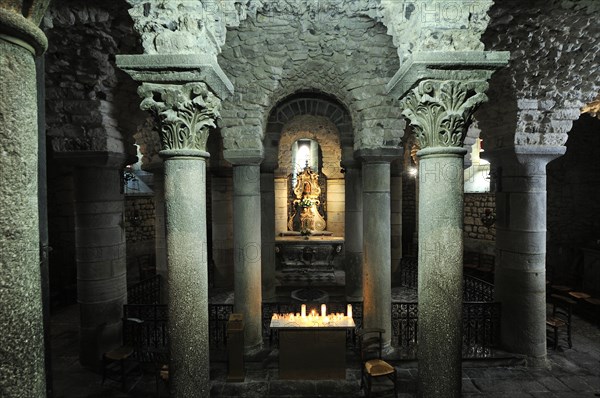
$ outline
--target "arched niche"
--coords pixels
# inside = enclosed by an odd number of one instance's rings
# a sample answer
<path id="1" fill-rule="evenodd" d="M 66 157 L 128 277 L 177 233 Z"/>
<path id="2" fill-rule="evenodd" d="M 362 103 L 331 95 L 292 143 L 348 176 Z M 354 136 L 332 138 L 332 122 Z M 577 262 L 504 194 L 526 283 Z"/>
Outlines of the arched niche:
<path id="1" fill-rule="evenodd" d="M 339 179 L 344 177 L 341 171 L 341 148 L 339 134 L 335 125 L 328 119 L 322 116 L 304 115 L 296 117 L 290 121 L 283 127 L 281 136 L 279 142 L 277 176 L 286 177 L 294 172 L 292 161 L 292 147 L 296 141 L 304 139 L 309 139 L 318 143 L 321 149 L 322 155 L 322 167 L 321 171 L 326 175 L 328 179 Z"/>
<path id="2" fill-rule="evenodd" d="M 298 140 L 313 140 L 319 145 L 321 152 L 321 171 L 327 178 L 327 188 L 326 192 L 327 206 L 327 225 L 326 230 L 331 232 L 336 236 L 344 236 L 345 220 L 345 185 L 344 175 L 341 170 L 342 151 L 339 132 L 334 123 L 325 117 L 312 115 L 300 115 L 291 119 L 283 126 L 279 141 L 278 152 L 278 163 L 275 172 L 275 197 L 276 203 L 275 226 L 277 234 L 288 230 L 288 180 L 294 171 L 292 148 Z"/>

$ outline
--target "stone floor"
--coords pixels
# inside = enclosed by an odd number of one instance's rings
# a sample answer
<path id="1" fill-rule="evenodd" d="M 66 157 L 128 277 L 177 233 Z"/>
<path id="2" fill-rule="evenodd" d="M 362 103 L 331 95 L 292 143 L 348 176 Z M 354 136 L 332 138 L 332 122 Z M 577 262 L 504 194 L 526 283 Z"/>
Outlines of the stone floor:
<path id="1" fill-rule="evenodd" d="M 527 368 L 522 360 L 508 357 L 500 359 L 469 361 L 463 363 L 463 397 L 549 397 L 576 398 L 600 396 L 600 328 L 577 317 L 574 321 L 573 349 L 566 348 L 566 342 L 562 341 L 557 351 L 549 350 L 549 368 Z M 102 384 L 102 376 L 82 368 L 77 359 L 78 344 L 77 329 L 78 316 L 77 305 L 57 310 L 52 319 L 52 346 L 54 398 L 83 398 L 168 397 L 168 392 L 163 384 L 156 382 L 153 372 L 149 370 L 142 375 L 131 379 L 123 392 L 120 383 L 109 380 Z M 211 397 L 284 397 L 288 398 L 311 397 L 363 397 L 359 387 L 359 367 L 357 357 L 348 350 L 346 379 L 339 381 L 298 381 L 278 380 L 277 350 L 266 350 L 246 363 L 246 378 L 244 383 L 226 383 L 226 372 L 227 366 L 225 352 L 217 351 L 211 354 L 211 376 L 212 384 Z M 398 369 L 400 398 L 416 397 L 417 362 L 392 362 Z M 393 393 L 379 396 L 392 397 Z"/>

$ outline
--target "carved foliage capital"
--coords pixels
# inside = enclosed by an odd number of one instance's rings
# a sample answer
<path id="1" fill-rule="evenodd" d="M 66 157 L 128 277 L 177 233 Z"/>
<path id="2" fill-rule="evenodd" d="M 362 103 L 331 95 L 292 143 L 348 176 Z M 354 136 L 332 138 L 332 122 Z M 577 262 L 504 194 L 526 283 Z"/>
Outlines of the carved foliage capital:
<path id="1" fill-rule="evenodd" d="M 220 117 L 219 113 L 221 105 L 220 99 L 212 93 L 203 82 L 195 82 L 179 85 L 143 83 L 138 89 L 138 93 L 143 99 L 140 105 L 140 109 L 148 111 L 153 115 L 158 124 L 161 137 L 161 146 L 163 150 L 177 150 L 188 149 L 205 151 L 210 127 L 215 127 L 215 121 Z"/>
<path id="2" fill-rule="evenodd" d="M 472 120 L 473 113 L 480 104 L 488 100 L 484 92 L 488 86 L 487 82 L 483 80 L 468 81 L 450 80 L 428 80 L 421 81 L 418 86 L 410 90 L 400 103 L 403 109 L 402 114 L 409 119 L 410 123 L 414 130 L 421 149 L 428 147 L 461 147 L 468 128 Z"/>

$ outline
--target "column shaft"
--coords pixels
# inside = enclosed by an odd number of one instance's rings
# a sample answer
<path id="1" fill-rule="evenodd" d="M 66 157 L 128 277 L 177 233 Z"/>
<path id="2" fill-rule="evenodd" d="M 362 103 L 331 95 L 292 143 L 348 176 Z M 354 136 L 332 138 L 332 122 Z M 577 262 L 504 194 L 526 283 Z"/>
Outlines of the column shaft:
<path id="1" fill-rule="evenodd" d="M 365 328 L 380 328 L 385 330 L 383 337 L 384 348 L 388 351 L 391 342 L 391 260 L 390 209 L 390 161 L 365 161 L 362 166 L 363 178 L 363 225 L 364 229 L 363 242 L 363 289 L 364 303 L 363 322 Z"/>
<path id="2" fill-rule="evenodd" d="M 420 397 L 461 397 L 462 312 L 463 210 L 463 156 L 466 151 L 461 148 L 448 148 L 434 147 L 419 151 L 419 203 L 418 294 L 419 315 L 418 344 L 419 372 L 418 389 Z"/>
<path id="3" fill-rule="evenodd" d="M 261 232 L 260 173 L 260 166 L 256 164 L 238 164 L 233 166 L 233 186 L 234 194 L 233 198 L 234 252 L 234 271 L 235 311 L 243 314 L 245 329 L 244 343 L 246 352 L 252 352 L 262 348 L 262 317 L 261 308 L 262 304 L 261 281 Z"/>
<path id="4" fill-rule="evenodd" d="M 275 274 L 276 270 L 275 247 L 275 205 L 274 182 L 274 174 L 270 172 L 268 173 L 261 173 L 260 187 L 261 191 L 261 230 L 262 254 L 261 252 L 262 268 L 261 274 L 262 282 L 262 294 L 264 300 L 276 300 L 276 281 Z"/>
<path id="5" fill-rule="evenodd" d="M 391 258 L 392 280 L 396 280 L 396 273 L 399 273 L 399 266 L 403 251 L 402 244 L 402 189 L 402 165 L 401 161 L 396 161 L 391 163 L 391 248 Z"/>
<path id="6" fill-rule="evenodd" d="M 548 147 L 544 148 L 515 148 L 518 157 L 505 150 L 502 157 L 491 154 L 495 170 L 501 169 L 499 190 L 496 194 L 497 211 L 496 232 L 496 249 L 497 257 L 495 273 L 495 297 L 502 305 L 501 340 L 506 349 L 544 362 L 546 355 L 546 221 L 546 166 L 548 162 L 564 153 L 565 147 Z"/>
<path id="7" fill-rule="evenodd" d="M 33 53 L 22 47 L 0 38 L 0 169 L 2 173 L 0 180 L 0 285 L 0 323 L 2 331 L 2 370 L 0 374 L 0 390 L 3 397 L 20 397 L 24 396 L 45 397 L 44 355 L 42 303 L 40 275 L 37 170 L 38 136 L 36 94 L 36 74 Z"/>
<path id="8" fill-rule="evenodd" d="M 209 367 L 207 242 L 206 233 L 206 168 L 205 157 L 199 156 L 175 156 L 165 158 L 165 189 L 167 248 L 169 288 L 168 304 L 169 316 L 169 330 L 172 377 L 171 392 L 174 397 L 209 396 L 210 390 Z"/>
<path id="9" fill-rule="evenodd" d="M 360 169 L 356 167 L 346 167 L 345 180 L 346 184 L 345 223 L 345 266 L 346 296 L 348 301 L 361 301 L 363 298 L 362 274 L 363 266 L 363 207 L 362 182 Z"/>
<path id="10" fill-rule="evenodd" d="M 120 344 L 122 328 L 122 306 L 126 303 L 127 297 L 126 264 L 126 239 L 123 227 L 124 197 L 121 191 L 120 169 L 116 167 L 78 167 L 75 173 L 76 202 L 75 207 L 76 212 L 75 223 L 78 303 L 80 308 L 80 360 L 82 365 L 99 369 L 102 353 Z"/>

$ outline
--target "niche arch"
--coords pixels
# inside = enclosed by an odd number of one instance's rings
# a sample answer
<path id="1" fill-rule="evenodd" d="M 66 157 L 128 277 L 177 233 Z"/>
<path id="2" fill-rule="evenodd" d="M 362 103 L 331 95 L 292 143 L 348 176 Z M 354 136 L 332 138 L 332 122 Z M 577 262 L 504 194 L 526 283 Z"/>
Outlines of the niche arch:
<path id="1" fill-rule="evenodd" d="M 292 162 L 292 147 L 295 142 L 302 139 L 311 139 L 319 144 L 322 154 L 322 165 L 321 172 L 329 179 L 336 179 L 343 178 L 341 171 L 341 166 L 342 152 L 340 139 L 338 131 L 335 125 L 327 118 L 322 116 L 306 115 L 301 115 L 295 117 L 284 125 L 279 142 L 277 175 L 282 176 L 287 176 L 294 172 Z"/>

